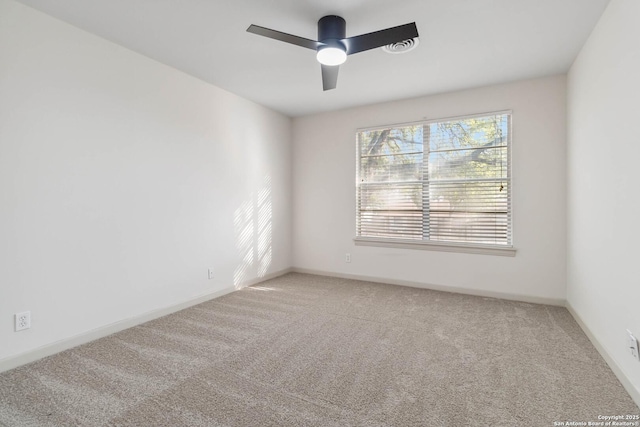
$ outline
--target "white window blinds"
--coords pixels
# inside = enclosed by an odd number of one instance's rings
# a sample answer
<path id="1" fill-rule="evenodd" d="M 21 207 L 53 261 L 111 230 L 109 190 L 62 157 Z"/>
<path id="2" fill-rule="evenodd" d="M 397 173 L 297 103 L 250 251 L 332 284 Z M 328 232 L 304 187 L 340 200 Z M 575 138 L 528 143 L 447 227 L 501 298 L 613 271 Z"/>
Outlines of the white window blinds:
<path id="1" fill-rule="evenodd" d="M 357 133 L 357 236 L 391 239 L 485 245 L 511 246 L 510 126 L 511 116 L 508 112 L 495 114 L 362 130 Z"/>

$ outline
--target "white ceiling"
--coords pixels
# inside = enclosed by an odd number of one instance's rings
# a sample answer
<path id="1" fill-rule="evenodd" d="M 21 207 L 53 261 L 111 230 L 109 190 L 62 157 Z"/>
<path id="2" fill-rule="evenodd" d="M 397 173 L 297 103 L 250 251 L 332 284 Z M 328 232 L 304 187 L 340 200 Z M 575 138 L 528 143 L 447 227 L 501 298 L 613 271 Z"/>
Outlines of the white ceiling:
<path id="1" fill-rule="evenodd" d="M 610 0 L 223 0 L 19 0 L 27 5 L 239 95 L 292 116 L 449 91 L 566 72 Z M 316 40 L 317 20 L 327 14 L 341 15 L 347 21 L 347 37 L 416 21 L 421 42 L 415 50 L 404 54 L 388 54 L 379 49 L 352 55 L 340 69 L 337 89 L 323 93 L 319 66 L 312 51 L 245 32 L 248 25 L 254 24 Z"/>

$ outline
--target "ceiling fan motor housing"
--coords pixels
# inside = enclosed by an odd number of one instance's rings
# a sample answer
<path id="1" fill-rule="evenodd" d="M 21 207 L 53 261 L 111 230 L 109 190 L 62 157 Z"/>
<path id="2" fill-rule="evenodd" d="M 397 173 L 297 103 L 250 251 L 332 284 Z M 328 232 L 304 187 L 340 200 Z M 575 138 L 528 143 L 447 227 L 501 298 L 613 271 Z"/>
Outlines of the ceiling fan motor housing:
<path id="1" fill-rule="evenodd" d="M 346 38 L 346 21 L 341 17 L 334 15 L 329 15 L 321 18 L 318 22 L 318 41 L 322 42 L 329 46 L 336 47 L 340 46 L 344 51 L 347 47 L 340 41 Z"/>

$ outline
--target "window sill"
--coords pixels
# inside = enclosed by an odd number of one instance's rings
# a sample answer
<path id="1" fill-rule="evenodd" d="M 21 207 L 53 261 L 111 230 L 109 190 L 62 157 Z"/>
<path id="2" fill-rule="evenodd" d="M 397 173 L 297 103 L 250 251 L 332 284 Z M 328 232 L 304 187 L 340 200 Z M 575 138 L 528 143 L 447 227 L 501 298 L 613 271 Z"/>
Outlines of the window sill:
<path id="1" fill-rule="evenodd" d="M 397 239 L 370 238 L 368 237 L 357 237 L 353 239 L 357 246 L 368 246 L 407 249 L 415 249 L 448 252 L 468 253 L 511 257 L 515 257 L 516 253 L 516 249 L 512 247 L 507 247 L 488 245 L 471 245 L 452 243 L 442 243 Z"/>

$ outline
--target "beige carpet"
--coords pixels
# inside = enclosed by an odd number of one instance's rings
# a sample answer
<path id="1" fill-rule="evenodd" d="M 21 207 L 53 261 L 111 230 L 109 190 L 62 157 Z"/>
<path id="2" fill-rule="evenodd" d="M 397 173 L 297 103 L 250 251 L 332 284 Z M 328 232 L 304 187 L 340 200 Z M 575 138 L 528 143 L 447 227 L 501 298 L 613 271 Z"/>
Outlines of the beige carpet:
<path id="1" fill-rule="evenodd" d="M 639 414 L 639 410 L 565 309 L 554 307 L 300 274 L 289 274 L 22 367 L 0 374 L 0 425 L 9 426 L 454 426 L 553 426 L 555 421 L 597 421 L 598 415 Z"/>

